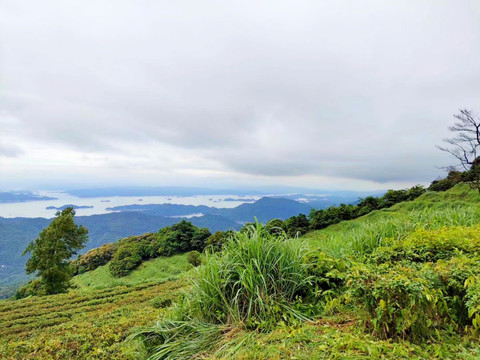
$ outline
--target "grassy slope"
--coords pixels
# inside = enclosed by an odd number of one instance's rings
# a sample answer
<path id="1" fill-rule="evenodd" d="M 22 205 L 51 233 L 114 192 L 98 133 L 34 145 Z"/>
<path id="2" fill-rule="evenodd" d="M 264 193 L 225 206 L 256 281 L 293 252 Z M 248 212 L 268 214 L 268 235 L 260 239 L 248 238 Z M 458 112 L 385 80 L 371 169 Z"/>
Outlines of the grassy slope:
<path id="1" fill-rule="evenodd" d="M 0 301 L 0 359 L 26 359 L 30 358 L 41 359 L 131 359 L 136 358 L 124 341 L 133 327 L 146 325 L 162 315 L 164 310 L 155 308 L 152 301 L 159 297 L 163 299 L 174 299 L 185 285 L 185 281 L 181 279 L 192 267 L 187 260 L 187 254 L 168 257 L 162 257 L 145 262 L 128 276 L 121 278 L 115 278 L 109 273 L 108 265 L 78 276 L 73 279 L 76 289 L 65 294 L 42 297 L 34 297 L 16 301 L 10 300 Z"/>
<path id="2" fill-rule="evenodd" d="M 245 340 L 235 353 L 236 359 L 426 359 L 480 359 L 480 350 L 476 339 L 457 336 L 450 337 L 445 335 L 441 343 L 413 344 L 409 342 L 400 342 L 380 340 L 364 331 L 357 314 L 346 311 L 314 322 L 308 322 L 295 328 L 279 327 L 271 333 L 263 334 L 244 332 L 236 335 L 239 341 Z M 452 223 L 480 223 L 480 195 L 465 185 L 459 185 L 449 191 L 442 193 L 426 193 L 415 201 L 398 204 L 389 209 L 374 212 L 356 220 L 346 221 L 322 230 L 308 233 L 298 241 L 307 241 L 312 248 L 320 248 L 335 255 L 349 255 L 351 234 L 357 232 L 359 237 L 368 236 L 393 219 L 396 225 L 411 221 L 418 222 L 412 226 L 393 229 L 408 232 L 416 226 L 438 227 Z M 433 211 L 438 221 L 433 221 L 427 216 L 416 216 L 423 211 Z"/>
<path id="3" fill-rule="evenodd" d="M 75 286 L 82 290 L 88 290 L 99 289 L 123 285 L 135 285 L 147 282 L 173 280 L 185 275 L 192 267 L 187 260 L 187 254 L 183 254 L 170 257 L 162 257 L 147 261 L 142 263 L 137 269 L 127 276 L 120 278 L 113 277 L 108 268 L 108 264 L 100 267 L 92 271 L 77 276 L 72 280 Z"/>
<path id="4" fill-rule="evenodd" d="M 418 223 L 432 228 L 460 224 L 468 225 L 469 221 L 474 222 L 480 222 L 480 194 L 472 190 L 465 184 L 460 184 L 446 192 L 429 192 L 412 201 L 397 204 L 390 208 L 376 211 L 354 220 L 342 222 L 324 229 L 307 233 L 299 241 L 306 241 L 313 248 L 319 248 L 334 256 L 341 256 L 349 251 L 349 243 L 356 240 L 355 236 L 364 237 L 378 233 L 379 229 L 385 230 L 383 235 L 390 235 L 390 232 L 408 234 Z M 427 218 L 435 218 L 435 223 Z"/>
<path id="5" fill-rule="evenodd" d="M 120 286 L 104 290 L 82 291 L 73 291 L 67 294 L 30 298 L 14 301 L 8 300 L 0 301 L 0 359 L 133 359 L 135 354 L 130 353 L 124 340 L 130 333 L 132 327 L 145 325 L 162 315 L 164 309 L 156 309 L 151 303 L 157 296 L 174 298 L 185 284 L 180 280 L 175 282 L 157 283 L 147 283 L 132 287 Z"/>

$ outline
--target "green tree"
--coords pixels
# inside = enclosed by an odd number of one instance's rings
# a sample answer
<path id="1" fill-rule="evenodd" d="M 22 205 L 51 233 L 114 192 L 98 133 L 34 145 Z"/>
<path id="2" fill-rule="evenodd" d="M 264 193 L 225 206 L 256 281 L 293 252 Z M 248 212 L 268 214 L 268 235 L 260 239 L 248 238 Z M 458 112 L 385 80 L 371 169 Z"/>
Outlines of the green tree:
<path id="1" fill-rule="evenodd" d="M 87 235 L 88 231 L 85 227 L 76 225 L 74 221 L 75 211 L 70 207 L 61 212 L 57 212 L 55 217 L 47 228 L 43 229 L 36 240 L 30 242 L 23 254 L 31 253 L 31 257 L 26 264 L 26 270 L 28 274 L 36 272 L 40 278 L 42 290 L 45 294 L 52 294 L 64 292 L 68 289 L 72 275 L 72 270 L 70 266 L 69 259 L 80 250 L 88 239 Z"/>

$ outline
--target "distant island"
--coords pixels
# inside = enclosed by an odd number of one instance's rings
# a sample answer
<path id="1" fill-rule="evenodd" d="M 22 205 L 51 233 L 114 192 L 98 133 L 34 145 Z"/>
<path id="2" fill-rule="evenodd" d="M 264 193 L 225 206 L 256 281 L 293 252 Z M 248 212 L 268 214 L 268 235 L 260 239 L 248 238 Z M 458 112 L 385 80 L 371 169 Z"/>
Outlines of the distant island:
<path id="1" fill-rule="evenodd" d="M 71 207 L 74 209 L 84 209 L 93 208 L 93 206 L 80 206 L 71 204 L 67 204 L 59 207 L 51 206 L 46 207 L 47 210 L 63 210 L 69 207 Z"/>
<path id="2" fill-rule="evenodd" d="M 0 192 L 0 203 L 14 203 L 23 202 L 36 201 L 53 200 L 57 200 L 57 198 L 39 195 L 29 191 L 22 191 L 20 192 Z"/>
<path id="3" fill-rule="evenodd" d="M 253 198 L 226 198 L 222 200 L 226 202 L 254 202 L 257 200 Z"/>

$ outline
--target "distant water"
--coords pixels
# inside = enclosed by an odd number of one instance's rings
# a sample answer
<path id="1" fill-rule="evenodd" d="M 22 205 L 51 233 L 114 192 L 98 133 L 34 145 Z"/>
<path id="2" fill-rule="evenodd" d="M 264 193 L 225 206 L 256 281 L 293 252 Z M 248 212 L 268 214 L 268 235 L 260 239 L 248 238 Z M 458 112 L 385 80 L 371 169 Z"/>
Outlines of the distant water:
<path id="1" fill-rule="evenodd" d="M 208 195 L 186 196 L 143 196 L 140 200 L 139 196 L 123 197 L 119 196 L 113 197 L 81 198 L 66 193 L 54 192 L 39 192 L 42 195 L 58 198 L 57 200 L 35 201 L 16 203 L 4 203 L 0 204 L 0 217 L 34 217 L 53 218 L 57 210 L 48 210 L 45 208 L 50 206 L 59 207 L 68 204 L 73 204 L 79 206 L 93 206 L 93 208 L 81 209 L 75 210 L 77 215 L 82 216 L 101 214 L 113 212 L 105 209 L 111 207 L 138 204 L 161 204 L 166 203 L 188 205 L 203 205 L 222 208 L 233 208 L 252 199 L 259 199 L 259 196 L 246 195 L 242 196 L 234 195 Z M 231 201 L 234 196 L 235 201 Z M 199 214 L 190 214 L 194 216 Z"/>

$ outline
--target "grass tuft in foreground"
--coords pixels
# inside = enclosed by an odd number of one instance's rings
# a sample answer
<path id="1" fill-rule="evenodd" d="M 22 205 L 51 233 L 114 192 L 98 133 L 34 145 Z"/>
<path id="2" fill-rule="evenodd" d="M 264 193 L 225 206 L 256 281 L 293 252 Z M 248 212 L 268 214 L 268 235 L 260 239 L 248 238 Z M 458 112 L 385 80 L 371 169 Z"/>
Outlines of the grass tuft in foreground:
<path id="1" fill-rule="evenodd" d="M 224 334 L 235 328 L 269 330 L 281 323 L 291 324 L 308 319 L 312 308 L 307 305 L 312 296 L 315 285 L 314 277 L 310 274 L 307 259 L 307 248 L 299 242 L 289 241 L 285 234 L 270 235 L 259 223 L 244 232 L 235 233 L 226 243 L 222 252 L 206 256 L 205 265 L 197 269 L 191 290 L 172 314 L 171 319 L 159 322 L 154 326 L 138 330 L 133 338 L 141 338 L 152 359 L 174 359 L 187 358 L 199 353 L 211 350 L 216 347 Z"/>

